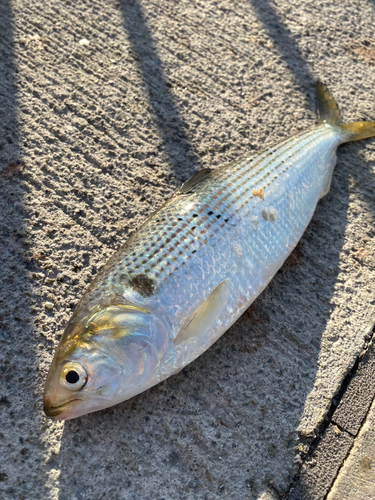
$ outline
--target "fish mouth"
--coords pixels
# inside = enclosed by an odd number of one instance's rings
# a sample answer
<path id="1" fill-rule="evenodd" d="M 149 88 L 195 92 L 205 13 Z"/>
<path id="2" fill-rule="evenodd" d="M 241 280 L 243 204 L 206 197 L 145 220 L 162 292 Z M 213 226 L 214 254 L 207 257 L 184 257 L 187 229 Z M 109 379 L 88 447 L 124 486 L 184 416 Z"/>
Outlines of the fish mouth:
<path id="1" fill-rule="evenodd" d="M 44 411 L 47 417 L 56 417 L 59 415 L 68 407 L 74 402 L 76 401 L 80 401 L 81 400 L 77 398 L 66 401 L 58 405 L 52 405 L 50 399 L 46 398 L 44 400 Z"/>

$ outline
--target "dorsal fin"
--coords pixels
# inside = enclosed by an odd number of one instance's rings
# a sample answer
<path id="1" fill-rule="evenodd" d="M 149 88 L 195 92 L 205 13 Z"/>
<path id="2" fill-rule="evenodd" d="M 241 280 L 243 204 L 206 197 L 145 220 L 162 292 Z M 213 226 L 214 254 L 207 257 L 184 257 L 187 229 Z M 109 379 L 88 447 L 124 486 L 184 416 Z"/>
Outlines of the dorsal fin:
<path id="1" fill-rule="evenodd" d="M 177 190 L 176 194 L 183 194 L 189 191 L 209 177 L 213 169 L 206 168 L 202 170 L 195 174 L 188 180 Z"/>

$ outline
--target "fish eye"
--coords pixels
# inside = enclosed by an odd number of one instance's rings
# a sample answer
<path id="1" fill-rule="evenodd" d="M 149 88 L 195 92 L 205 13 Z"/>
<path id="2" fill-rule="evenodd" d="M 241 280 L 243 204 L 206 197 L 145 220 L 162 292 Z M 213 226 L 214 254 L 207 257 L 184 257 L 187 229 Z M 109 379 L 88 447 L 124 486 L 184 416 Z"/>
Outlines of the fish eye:
<path id="1" fill-rule="evenodd" d="M 79 380 L 80 377 L 79 376 L 78 372 L 74 370 L 70 370 L 65 376 L 65 379 L 67 383 L 72 384 L 76 384 Z"/>
<path id="2" fill-rule="evenodd" d="M 87 373 L 83 366 L 78 363 L 68 362 L 64 367 L 61 372 L 60 377 L 60 381 L 61 385 L 67 389 L 72 390 L 78 390 L 84 387 L 87 381 Z"/>

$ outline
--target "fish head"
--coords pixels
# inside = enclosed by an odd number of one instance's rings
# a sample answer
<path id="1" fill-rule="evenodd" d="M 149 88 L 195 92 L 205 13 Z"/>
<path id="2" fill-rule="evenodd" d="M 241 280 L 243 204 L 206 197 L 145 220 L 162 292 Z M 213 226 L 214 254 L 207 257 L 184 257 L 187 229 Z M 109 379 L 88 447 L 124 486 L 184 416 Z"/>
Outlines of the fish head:
<path id="1" fill-rule="evenodd" d="M 44 410 L 47 416 L 62 420 L 67 420 L 108 407 L 130 398 L 156 384 L 160 381 L 159 367 L 160 359 L 165 351 L 167 343 L 166 329 L 154 313 L 138 308 L 120 305 L 110 305 L 102 308 L 87 320 L 77 322 L 77 314 L 73 316 L 66 329 L 56 352 L 47 377 L 44 395 Z"/>

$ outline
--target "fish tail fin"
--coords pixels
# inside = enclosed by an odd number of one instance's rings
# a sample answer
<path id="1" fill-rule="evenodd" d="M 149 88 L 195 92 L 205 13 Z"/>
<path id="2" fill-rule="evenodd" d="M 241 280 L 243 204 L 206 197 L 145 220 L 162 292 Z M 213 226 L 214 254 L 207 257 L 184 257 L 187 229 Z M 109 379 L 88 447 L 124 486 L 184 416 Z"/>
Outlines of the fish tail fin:
<path id="1" fill-rule="evenodd" d="M 350 135 L 346 142 L 354 141 L 371 137 L 375 136 L 375 121 L 367 122 L 360 121 L 352 123 L 341 126 L 342 128 L 350 134 Z"/>
<path id="2" fill-rule="evenodd" d="M 327 123 L 340 126 L 344 122 L 342 122 L 339 109 L 337 104 L 327 89 L 322 82 L 318 80 L 316 84 L 317 99 L 318 103 L 319 119 L 318 124 Z"/>
<path id="3" fill-rule="evenodd" d="M 367 122 L 360 121 L 347 124 L 343 124 L 337 104 L 327 89 L 321 81 L 317 81 L 316 87 L 317 91 L 317 95 L 319 115 L 319 124 L 324 123 L 332 124 L 337 126 L 347 133 L 347 137 L 344 142 L 354 141 L 375 136 L 375 121 Z"/>

